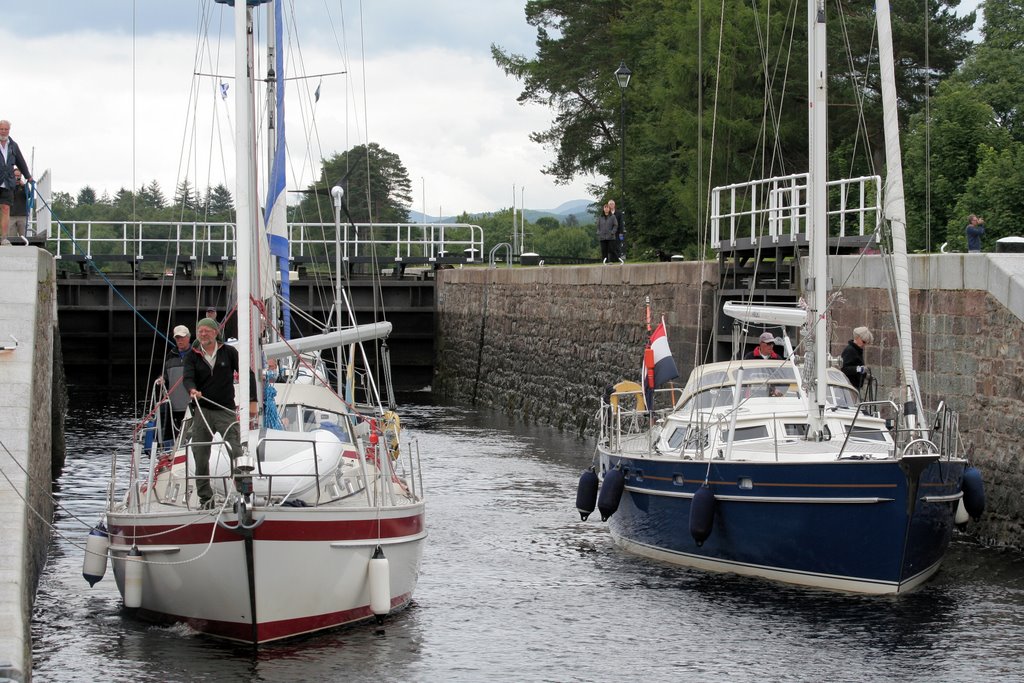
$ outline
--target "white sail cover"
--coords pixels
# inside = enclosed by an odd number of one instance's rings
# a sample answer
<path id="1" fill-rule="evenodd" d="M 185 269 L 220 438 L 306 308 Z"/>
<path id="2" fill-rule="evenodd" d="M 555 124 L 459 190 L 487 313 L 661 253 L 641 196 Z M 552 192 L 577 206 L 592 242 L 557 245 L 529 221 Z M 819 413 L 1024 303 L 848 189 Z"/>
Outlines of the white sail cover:
<path id="1" fill-rule="evenodd" d="M 263 346 L 264 354 L 268 360 L 286 357 L 301 353 L 342 346 L 387 337 L 392 329 L 392 324 L 388 322 L 379 322 L 326 333 L 304 337 L 295 340 L 270 343 Z"/>

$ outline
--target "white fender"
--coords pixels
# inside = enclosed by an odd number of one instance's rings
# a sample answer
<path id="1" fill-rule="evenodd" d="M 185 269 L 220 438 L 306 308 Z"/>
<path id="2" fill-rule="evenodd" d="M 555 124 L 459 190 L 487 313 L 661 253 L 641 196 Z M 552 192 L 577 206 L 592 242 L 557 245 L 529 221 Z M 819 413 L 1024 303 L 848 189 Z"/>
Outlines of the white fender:
<path id="1" fill-rule="evenodd" d="M 83 576 L 91 587 L 104 577 L 107 565 L 107 556 L 109 545 L 109 539 L 104 525 L 101 523 L 92 529 L 87 539 L 86 548 L 83 563 Z"/>
<path id="2" fill-rule="evenodd" d="M 123 596 L 125 608 L 137 608 L 141 606 L 142 601 L 143 568 L 142 555 L 137 547 L 132 547 L 125 559 L 124 587 Z"/>
<path id="3" fill-rule="evenodd" d="M 958 503 L 955 515 L 955 524 L 959 526 L 962 525 L 967 524 L 970 518 L 962 497 Z"/>
<path id="4" fill-rule="evenodd" d="M 388 560 L 384 555 L 381 547 L 377 546 L 372 557 L 369 561 L 368 574 L 370 594 L 370 604 L 371 610 L 375 615 L 380 616 L 389 614 L 391 607 L 390 577 Z"/>

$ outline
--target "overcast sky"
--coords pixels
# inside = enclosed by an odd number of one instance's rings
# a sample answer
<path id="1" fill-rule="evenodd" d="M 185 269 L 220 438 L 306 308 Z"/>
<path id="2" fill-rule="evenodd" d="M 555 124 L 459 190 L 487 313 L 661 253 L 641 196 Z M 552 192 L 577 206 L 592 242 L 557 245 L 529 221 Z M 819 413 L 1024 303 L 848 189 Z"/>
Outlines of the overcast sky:
<path id="1" fill-rule="evenodd" d="M 495 67 L 489 52 L 492 41 L 515 53 L 533 55 L 534 30 L 526 24 L 521 0 L 292 0 L 298 44 L 287 37 L 286 74 L 309 78 L 288 82 L 289 185 L 306 187 L 318 170 L 312 161 L 370 140 L 399 155 L 413 183 L 413 209 L 432 215 L 495 210 L 512 205 L 513 185 L 530 209 L 552 209 L 567 201 L 588 198 L 585 177 L 568 186 L 558 186 L 539 170 L 550 162 L 552 153 L 529 140 L 529 133 L 548 128 L 552 111 L 515 102 L 522 86 Z M 6 4 L 0 40 L 8 52 L 1 117 L 12 121 L 12 135 L 31 158 L 35 175 L 50 168 L 55 190 L 76 193 L 84 184 L 109 194 L 157 180 L 169 198 L 182 177 L 201 188 L 223 182 L 234 192 L 233 96 L 222 100 L 215 95 L 221 78 L 196 76 L 192 73 L 232 74 L 233 66 L 231 10 L 208 0 L 33 0 Z M 621 56 L 609 55 L 609 79 Z M 311 94 L 318 84 L 322 95 L 314 107 Z M 976 5 L 977 0 L 963 0 L 961 13 Z M 315 76 L 341 70 L 347 75 Z"/>
<path id="2" fill-rule="evenodd" d="M 586 178 L 568 186 L 558 186 L 539 170 L 551 160 L 551 152 L 529 140 L 529 133 L 547 128 L 551 114 L 545 109 L 516 103 L 521 86 L 498 70 L 489 53 L 492 41 L 516 53 L 533 54 L 534 31 L 524 22 L 524 0 L 321 0 L 300 0 L 294 10 L 298 44 L 286 36 L 286 74 L 313 76 L 288 83 L 287 120 L 291 186 L 306 187 L 314 176 L 311 161 L 370 140 L 399 155 L 413 183 L 413 209 L 433 215 L 494 210 L 512 205 L 513 185 L 529 209 L 552 209 L 567 201 L 587 198 Z M 182 177 L 201 187 L 223 182 L 234 192 L 233 94 L 223 101 L 216 96 L 219 78 L 193 77 L 193 72 L 231 74 L 233 67 L 231 10 L 208 0 L 88 0 L 36 0 L 6 4 L 0 42 L 9 49 L 1 117 L 12 121 L 12 135 L 27 154 L 34 153 L 33 174 L 51 169 L 55 190 L 75 193 L 86 184 L 101 194 L 158 180 L 168 198 Z M 312 93 L 319 84 L 322 92 L 312 117 Z M 619 58 L 609 57 L 610 80 Z M 315 76 L 345 70 L 347 75 Z M 199 31 L 202 16 L 210 27 Z"/>

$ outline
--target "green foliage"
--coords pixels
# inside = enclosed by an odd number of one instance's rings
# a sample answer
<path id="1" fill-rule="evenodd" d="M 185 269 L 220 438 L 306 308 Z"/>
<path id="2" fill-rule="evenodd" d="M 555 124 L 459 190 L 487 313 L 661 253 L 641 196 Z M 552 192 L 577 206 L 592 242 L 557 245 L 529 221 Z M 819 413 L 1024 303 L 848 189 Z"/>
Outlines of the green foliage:
<path id="1" fill-rule="evenodd" d="M 333 222 L 334 212 L 329 189 L 341 182 L 344 192 L 344 202 L 352 222 L 361 223 L 408 223 L 411 198 L 411 183 L 406 169 L 398 156 L 375 143 L 360 145 L 325 160 L 319 179 L 307 188 L 307 194 L 298 207 L 299 220 L 305 222 Z"/>
<path id="2" fill-rule="evenodd" d="M 983 144 L 976 150 L 979 161 L 976 174 L 967 182 L 965 190 L 954 208 L 947 226 L 947 240 L 953 250 L 966 250 L 965 228 L 970 214 L 974 213 L 985 218 L 986 233 L 982 242 L 986 249 L 991 249 L 997 239 L 1008 236 L 1021 235 L 1021 227 L 1024 223 L 1024 193 L 1020 192 L 1024 185 L 1024 143 L 1013 141 L 1000 150 Z"/>
<path id="3" fill-rule="evenodd" d="M 77 197 L 76 204 L 78 206 L 92 205 L 97 203 L 96 192 L 92 187 L 87 185 L 80 189 Z"/>
<path id="4" fill-rule="evenodd" d="M 990 105 L 994 112 L 997 123 L 1008 131 L 1015 140 L 1024 143 L 1024 3 L 1020 0 L 988 0 L 985 4 L 985 17 L 984 40 L 959 72 L 952 77 L 952 82 L 970 89 L 975 98 Z"/>
<path id="5" fill-rule="evenodd" d="M 552 126 L 530 137 L 554 150 L 554 161 L 543 170 L 560 183 L 591 173 L 608 180 L 594 189 L 596 198 L 615 198 L 625 213 L 631 253 L 653 252 L 698 253 L 708 216 L 704 215 L 709 187 L 753 178 L 802 172 L 807 168 L 806 105 L 806 6 L 800 3 L 751 3 L 745 0 L 725 0 L 717 5 L 673 0 L 594 1 L 532 0 L 526 4 L 526 21 L 537 30 L 535 56 L 516 55 L 492 44 L 492 56 L 499 68 L 523 84 L 518 100 L 552 108 Z M 830 144 L 833 175 L 870 172 L 878 166 L 881 124 L 874 11 L 871 3 L 844 3 L 842 18 L 829 3 Z M 951 10 L 956 0 L 893 0 L 892 11 L 897 80 L 904 120 L 922 107 L 929 89 L 954 70 L 970 50 L 965 37 L 975 16 L 957 17 Z M 622 59 L 634 74 L 626 91 L 620 90 L 612 75 Z M 625 152 L 625 188 L 621 179 L 623 135 Z"/>
<path id="6" fill-rule="evenodd" d="M 208 220 L 223 221 L 232 221 L 234 214 L 233 198 L 229 190 L 223 184 L 219 184 L 207 192 L 205 204 Z"/>
<path id="7" fill-rule="evenodd" d="M 960 202 L 967 184 L 977 171 L 982 146 L 1003 148 L 1011 141 L 1007 131 L 998 126 L 991 106 L 979 99 L 973 91 L 954 82 L 942 85 L 932 102 L 930 125 L 921 113 L 911 119 L 909 132 L 904 138 L 906 152 L 904 156 L 905 191 L 908 220 L 908 246 L 911 250 L 936 249 L 940 246 L 948 222 L 966 222 L 966 215 L 959 216 L 955 207 Z"/>

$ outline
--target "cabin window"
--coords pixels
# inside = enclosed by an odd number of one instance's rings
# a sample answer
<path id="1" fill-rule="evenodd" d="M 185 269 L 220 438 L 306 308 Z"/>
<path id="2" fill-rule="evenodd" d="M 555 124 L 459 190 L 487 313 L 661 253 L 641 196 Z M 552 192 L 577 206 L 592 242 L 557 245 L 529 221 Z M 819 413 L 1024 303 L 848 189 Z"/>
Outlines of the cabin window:
<path id="1" fill-rule="evenodd" d="M 806 438 L 809 427 L 807 424 L 792 424 L 788 423 L 784 425 L 786 436 Z"/>
<path id="2" fill-rule="evenodd" d="M 734 441 L 741 441 L 759 439 L 768 437 L 768 428 L 764 425 L 757 425 L 749 427 L 737 427 L 734 431 Z M 729 433 L 728 429 L 721 430 L 721 438 L 723 442 L 727 441 Z"/>
<path id="3" fill-rule="evenodd" d="M 870 427 L 852 426 L 852 432 L 850 425 L 846 425 L 845 429 L 852 439 L 856 439 L 874 441 L 886 441 L 886 437 L 884 432 Z"/>
<path id="4" fill-rule="evenodd" d="M 743 378 L 744 383 L 762 381 L 779 381 L 796 382 L 796 377 L 793 368 L 788 365 L 783 365 L 776 367 L 744 367 Z"/>
<path id="5" fill-rule="evenodd" d="M 689 400 L 682 406 L 681 410 L 710 410 L 730 407 L 733 402 L 732 387 L 725 387 L 719 388 L 704 390 Z"/>
<path id="6" fill-rule="evenodd" d="M 849 386 L 829 385 L 829 392 L 831 401 L 839 408 L 855 408 L 859 402 L 859 396 L 856 390 Z"/>
<path id="7" fill-rule="evenodd" d="M 666 442 L 671 449 L 677 449 L 682 446 L 688 430 L 686 427 L 681 427 L 673 430 L 666 439 Z"/>

